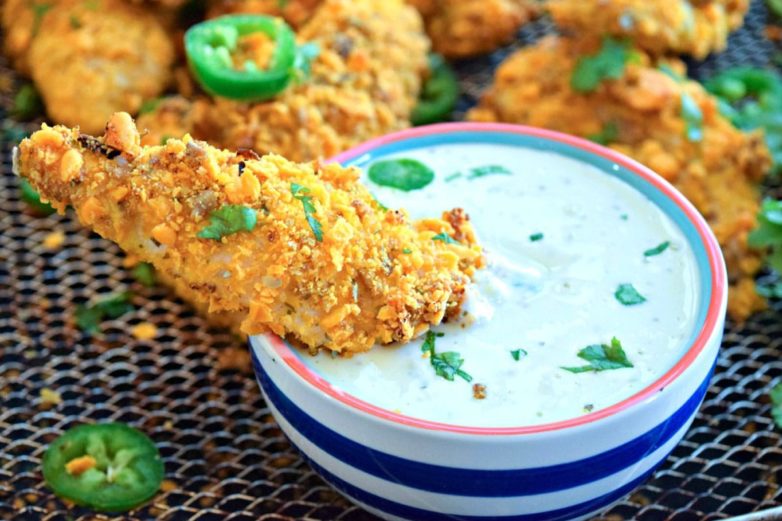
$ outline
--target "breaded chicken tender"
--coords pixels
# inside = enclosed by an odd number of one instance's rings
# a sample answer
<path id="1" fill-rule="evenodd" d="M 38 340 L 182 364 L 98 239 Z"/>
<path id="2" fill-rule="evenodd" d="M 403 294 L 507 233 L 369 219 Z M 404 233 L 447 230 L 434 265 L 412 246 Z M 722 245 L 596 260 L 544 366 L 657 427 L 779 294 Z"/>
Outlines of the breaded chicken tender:
<path id="1" fill-rule="evenodd" d="M 310 77 L 298 81 L 270 101 L 252 103 L 235 101 L 222 98 L 200 98 L 186 114 L 193 116 L 191 128 L 183 122 L 178 126 L 198 138 L 228 149 L 249 148 L 261 154 L 274 152 L 295 161 L 305 161 L 334 155 L 368 139 L 409 126 L 409 115 L 416 102 L 427 67 L 428 42 L 422 30 L 420 18 L 416 11 L 399 0 L 326 0 L 297 35 L 300 42 L 311 42 L 318 46 L 319 52 L 312 64 Z M 162 115 L 155 111 L 139 119 L 139 128 L 150 130 L 144 144 L 157 144 L 165 134 L 158 128 Z M 167 127 L 172 124 L 170 109 L 165 118 Z M 171 106 L 164 102 L 158 110 Z"/>
<path id="2" fill-rule="evenodd" d="M 448 58 L 454 59 L 465 58 L 487 53 L 512 41 L 520 27 L 538 14 L 540 1 L 536 0 L 407 0 L 420 11 L 425 20 L 427 32 L 432 41 L 433 49 Z"/>
<path id="3" fill-rule="evenodd" d="M 548 0 L 548 9 L 557 24 L 578 34 L 609 35 L 628 37 L 639 47 L 653 54 L 660 55 L 668 53 L 688 54 L 703 60 L 709 53 L 723 51 L 727 44 L 727 38 L 730 32 L 740 27 L 749 8 L 750 0 Z"/>
<path id="4" fill-rule="evenodd" d="M 5 40 L 6 51 L 22 71 L 30 74 L 45 103 L 48 115 L 56 122 L 79 127 L 86 132 L 99 132 L 108 118 L 116 111 L 137 112 L 144 100 L 160 95 L 170 80 L 170 68 L 175 58 L 173 45 L 162 24 L 152 12 L 123 0 L 54 0 L 37 4 L 26 1 L 9 0 L 3 7 L 3 24 L 6 29 Z"/>
<path id="5" fill-rule="evenodd" d="M 445 212 L 442 219 L 428 219 L 411 223 L 403 210 L 382 210 L 359 180 L 359 170 L 334 164 L 294 163 L 276 155 L 239 154 L 215 148 L 187 136 L 182 140 L 170 139 L 165 146 L 141 147 L 139 133 L 126 112 L 113 115 L 102 138 L 94 138 L 61 126 L 43 128 L 21 143 L 15 157 L 15 169 L 60 211 L 71 204 L 81 222 L 186 288 L 189 296 L 207 304 L 210 312 L 232 313 L 242 317 L 242 330 L 248 334 L 270 331 L 293 338 L 313 349 L 324 348 L 347 353 L 369 350 L 375 343 L 405 342 L 446 318 L 457 314 L 473 272 L 485 262 L 468 219 L 461 209 Z M 241 220 L 222 224 L 216 236 L 215 220 L 229 208 L 240 213 Z M 438 233 L 447 233 L 460 242 L 452 244 L 432 239 Z"/>
<path id="6" fill-rule="evenodd" d="M 585 137 L 601 136 L 608 146 L 639 161 L 669 180 L 693 203 L 709 222 L 723 249 L 732 285 L 728 310 L 734 318 L 741 319 L 764 306 L 764 301 L 754 292 L 753 275 L 761 268 L 761 253 L 748 249 L 747 234 L 755 227 L 759 196 L 757 185 L 770 167 L 770 157 L 761 132 L 744 133 L 736 129 L 719 113 L 716 101 L 698 83 L 684 79 L 684 65 L 676 60 L 667 63 L 683 76 L 679 80 L 653 66 L 648 56 L 638 53 L 638 63 L 629 63 L 620 79 L 603 81 L 593 93 L 574 92 L 570 82 L 578 56 L 594 54 L 598 46 L 596 41 L 578 42 L 556 37 L 548 37 L 536 45 L 519 51 L 508 58 L 497 70 L 494 84 L 485 94 L 477 107 L 468 112 L 468 119 L 475 121 L 500 121 L 541 127 Z M 686 93 L 702 111 L 702 139 L 693 141 L 687 137 L 687 123 L 682 114 L 683 97 Z"/>
<path id="7" fill-rule="evenodd" d="M 414 6 L 424 18 L 427 32 L 432 42 L 433 50 L 449 58 L 464 58 L 489 52 L 510 42 L 520 27 L 539 13 L 540 0 L 406 0 L 408 4 Z M 292 0 L 282 3 L 275 0 L 215 0 L 209 10 L 209 17 L 238 13 L 258 13 L 281 16 L 294 27 L 300 27 L 310 18 L 323 0 Z"/>

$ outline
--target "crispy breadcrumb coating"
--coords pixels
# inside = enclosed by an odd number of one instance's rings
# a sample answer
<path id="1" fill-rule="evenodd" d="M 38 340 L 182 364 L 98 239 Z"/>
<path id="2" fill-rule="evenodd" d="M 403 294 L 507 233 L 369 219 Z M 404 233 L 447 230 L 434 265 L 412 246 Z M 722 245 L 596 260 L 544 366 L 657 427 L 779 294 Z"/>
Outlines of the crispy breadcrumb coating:
<path id="1" fill-rule="evenodd" d="M 432 41 L 433 49 L 448 58 L 455 59 L 465 58 L 490 52 L 512 41 L 520 27 L 537 15 L 540 9 L 538 0 L 407 0 L 420 11 L 425 20 L 427 32 Z"/>
<path id="2" fill-rule="evenodd" d="M 747 235 L 755 227 L 759 196 L 757 185 L 770 167 L 770 156 L 760 132 L 744 133 L 736 129 L 719 113 L 716 101 L 697 82 L 686 80 L 678 81 L 653 66 L 648 56 L 639 55 L 639 63 L 628 64 L 622 79 L 603 82 L 593 93 L 576 93 L 569 84 L 577 56 L 595 53 L 597 41 L 580 42 L 549 36 L 537 45 L 521 50 L 509 57 L 497 70 L 494 85 L 485 93 L 479 105 L 468 113 L 468 119 L 475 121 L 500 121 L 537 126 L 586 137 L 598 135 L 611 124 L 616 131 L 607 145 L 646 165 L 673 183 L 699 210 L 709 222 L 723 249 L 731 280 L 729 311 L 734 318 L 742 319 L 764 306 L 764 302 L 754 291 L 752 279 L 762 265 L 761 254 L 748 248 Z M 699 142 L 690 141 L 685 134 L 687 125 L 682 115 L 682 93 L 688 93 L 703 112 L 703 139 Z M 685 68 L 681 62 L 669 60 L 668 65 L 684 76 Z"/>
<path id="3" fill-rule="evenodd" d="M 16 170 L 58 209 L 71 204 L 82 223 L 189 289 L 190 295 L 208 304 L 210 311 L 239 313 L 243 316 L 242 330 L 249 334 L 271 331 L 294 338 L 313 349 L 322 347 L 343 353 L 369 350 L 376 343 L 405 342 L 458 311 L 471 276 L 484 262 L 470 223 L 462 210 L 445 211 L 442 219 L 429 219 L 410 223 L 404 210 L 382 210 L 359 180 L 359 170 L 334 164 L 296 164 L 274 154 L 263 157 L 220 150 L 186 136 L 183 140 L 169 140 L 165 146 L 143 147 L 130 115 L 119 113 L 112 117 L 103 138 L 92 138 L 67 127 L 44 127 L 22 142 L 15 157 Z M 258 221 L 254 228 L 211 240 L 196 236 L 209 224 L 212 212 L 228 204 L 241 205 L 254 211 Z M 322 231 L 320 241 L 300 199 L 295 195 L 304 186 Z M 437 233 L 448 233 L 461 241 L 453 244 L 432 240 Z"/>
<path id="4" fill-rule="evenodd" d="M 157 144 L 167 131 L 159 130 L 162 117 L 167 127 L 176 126 L 199 139 L 230 149 L 249 148 L 261 154 L 273 152 L 295 161 L 307 161 L 336 154 L 371 138 L 409 126 L 409 114 L 416 102 L 427 67 L 428 42 L 422 31 L 420 18 L 416 11 L 399 0 L 326 0 L 298 34 L 299 41 L 316 43 L 320 51 L 313 63 L 310 76 L 291 86 L 272 100 L 255 103 L 238 102 L 222 98 L 198 98 L 186 113 L 192 116 L 191 126 L 184 122 L 172 126 L 172 112 L 162 116 L 156 111 L 139 118 L 139 127 L 150 131 L 144 143 Z M 159 110 L 165 110 L 169 103 L 163 103 Z"/>
<path id="5" fill-rule="evenodd" d="M 725 50 L 728 34 L 741 26 L 749 7 L 750 0 L 549 0 L 548 9 L 557 24 L 578 34 L 625 36 L 631 38 L 636 45 L 650 53 L 658 55 L 669 53 L 689 54 L 703 60 L 709 53 Z"/>
<path id="6" fill-rule="evenodd" d="M 84 2 L 71 6 L 53 6 L 42 21 L 40 33 L 31 42 L 29 53 L 31 75 L 44 101 L 49 116 L 56 122 L 79 127 L 86 132 L 100 132 L 106 120 L 116 111 L 137 112 L 145 99 L 160 95 L 170 80 L 170 68 L 174 60 L 174 48 L 164 29 L 155 16 L 140 7 L 132 6 L 121 0 L 101 0 L 98 8 Z"/>

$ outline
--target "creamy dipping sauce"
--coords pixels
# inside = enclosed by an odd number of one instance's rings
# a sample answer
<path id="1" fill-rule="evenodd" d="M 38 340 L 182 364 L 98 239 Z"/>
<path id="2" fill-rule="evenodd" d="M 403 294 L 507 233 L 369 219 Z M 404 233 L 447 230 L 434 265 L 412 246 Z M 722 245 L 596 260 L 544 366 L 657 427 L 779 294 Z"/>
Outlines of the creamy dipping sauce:
<path id="1" fill-rule="evenodd" d="M 364 181 L 384 206 L 407 208 L 412 218 L 431 216 L 451 207 L 463 207 L 470 216 L 487 257 L 489 267 L 479 271 L 469 291 L 461 323 L 437 326 L 436 352 L 457 351 L 464 360 L 461 368 L 472 377 L 472 383 L 457 377 L 451 382 L 437 375 L 421 349 L 423 337 L 402 346 L 379 347 L 346 360 L 324 353 L 314 356 L 299 354 L 306 364 L 338 388 L 376 406 L 425 420 L 476 427 L 520 427 L 569 419 L 615 404 L 648 386 L 672 367 L 688 348 L 698 311 L 699 280 L 695 257 L 679 228 L 643 194 L 591 165 L 548 152 L 495 144 L 445 144 L 380 158 L 414 158 L 436 171 L 435 181 L 422 189 L 409 192 L 378 186 L 365 177 Z M 616 336 L 633 366 L 597 372 L 572 373 L 562 368 L 589 365 L 577 354 L 591 344 L 608 344 Z M 647 300 L 637 305 L 623 305 L 614 294 L 621 284 L 630 284 Z M 473 384 L 485 385 L 485 399 L 475 398 Z M 664 242 L 670 245 L 659 254 L 644 255 Z"/>

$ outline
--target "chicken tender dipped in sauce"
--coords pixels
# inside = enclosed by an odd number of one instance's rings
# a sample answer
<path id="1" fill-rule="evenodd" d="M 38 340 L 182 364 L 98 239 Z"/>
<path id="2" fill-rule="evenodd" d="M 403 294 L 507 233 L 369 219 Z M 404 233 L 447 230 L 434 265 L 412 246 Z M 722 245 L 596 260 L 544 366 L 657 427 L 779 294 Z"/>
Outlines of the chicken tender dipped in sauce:
<path id="1" fill-rule="evenodd" d="M 15 157 L 15 168 L 58 210 L 72 205 L 81 222 L 190 290 L 188 295 L 206 303 L 210 312 L 228 312 L 242 317 L 242 331 L 251 334 L 269 331 L 295 339 L 313 349 L 326 348 L 339 352 L 363 352 L 376 344 L 407 341 L 458 312 L 473 272 L 485 262 L 466 214 L 458 209 L 443 213 L 443 217 L 410 223 L 404 210 L 384 210 L 358 181 L 360 170 L 316 162 L 296 164 L 276 155 L 263 156 L 220 150 L 186 136 L 162 146 L 142 147 L 137 129 L 129 115 L 120 112 L 112 117 L 102 138 L 87 136 L 74 129 L 46 126 L 21 143 Z M 455 241 L 432 240 L 437 234 L 449 234 Z"/>

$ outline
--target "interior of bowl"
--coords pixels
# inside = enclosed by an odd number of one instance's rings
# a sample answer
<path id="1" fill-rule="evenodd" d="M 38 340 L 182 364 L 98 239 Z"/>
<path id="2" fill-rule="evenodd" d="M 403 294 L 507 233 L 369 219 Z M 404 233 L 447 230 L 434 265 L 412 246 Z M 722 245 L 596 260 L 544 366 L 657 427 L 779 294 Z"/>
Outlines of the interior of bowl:
<path id="1" fill-rule="evenodd" d="M 479 434 L 519 434 L 550 431 L 587 423 L 616 413 L 648 397 L 658 389 L 667 385 L 690 366 L 705 347 L 714 330 L 722 324 L 727 288 L 726 271 L 719 246 L 705 221 L 691 204 L 671 185 L 647 168 L 617 152 L 579 138 L 541 129 L 513 125 L 473 123 L 447 123 L 406 130 L 370 141 L 331 159 L 344 165 L 363 167 L 378 159 L 392 154 L 444 144 L 462 144 L 490 143 L 550 152 L 589 164 L 631 186 L 643 194 L 667 215 L 680 230 L 688 242 L 695 256 L 701 288 L 693 333 L 680 360 L 660 378 L 639 392 L 616 404 L 576 418 L 553 423 L 513 428 L 469 427 L 432 422 L 410 417 L 372 405 L 333 387 L 330 383 L 306 366 L 300 357 L 305 355 L 275 335 L 266 335 L 268 343 L 294 372 L 321 391 L 350 406 L 387 420 L 423 428 Z"/>

